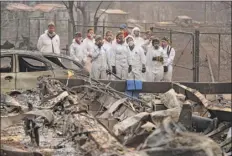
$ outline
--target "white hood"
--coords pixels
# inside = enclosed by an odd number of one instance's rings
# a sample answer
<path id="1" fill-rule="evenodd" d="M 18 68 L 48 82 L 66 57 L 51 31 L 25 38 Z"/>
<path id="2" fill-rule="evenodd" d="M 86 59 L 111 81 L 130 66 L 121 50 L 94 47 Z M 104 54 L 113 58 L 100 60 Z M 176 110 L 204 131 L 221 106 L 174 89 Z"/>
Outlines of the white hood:
<path id="1" fill-rule="evenodd" d="M 135 41 L 134 37 L 132 35 L 128 35 L 125 39 L 125 42 L 128 38 L 132 38 L 133 40 L 134 41 Z"/>
<path id="2" fill-rule="evenodd" d="M 140 29 L 138 27 L 134 27 L 132 30 L 132 35 L 134 35 L 134 31 L 139 31 L 140 33 Z"/>

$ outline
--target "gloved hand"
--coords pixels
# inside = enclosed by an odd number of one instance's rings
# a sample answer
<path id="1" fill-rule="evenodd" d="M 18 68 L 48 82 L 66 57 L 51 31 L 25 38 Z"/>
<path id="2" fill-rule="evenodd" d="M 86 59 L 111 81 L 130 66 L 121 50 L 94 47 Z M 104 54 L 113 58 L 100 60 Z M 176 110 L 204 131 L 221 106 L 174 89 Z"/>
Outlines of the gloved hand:
<path id="1" fill-rule="evenodd" d="M 116 74 L 116 67 L 114 66 L 112 66 L 112 73 Z"/>
<path id="2" fill-rule="evenodd" d="M 151 60 L 156 61 L 163 62 L 163 57 L 161 56 L 156 56 L 158 57 L 153 57 L 153 59 Z"/>
<path id="3" fill-rule="evenodd" d="M 168 66 L 164 66 L 164 72 L 168 72 Z"/>
<path id="4" fill-rule="evenodd" d="M 107 75 L 111 75 L 111 70 L 109 69 L 106 70 Z"/>
<path id="5" fill-rule="evenodd" d="M 160 62 L 163 62 L 164 60 L 162 56 L 160 56 L 159 59 Z"/>
<path id="6" fill-rule="evenodd" d="M 157 57 L 153 57 L 152 60 L 153 61 L 157 61 Z"/>
<path id="7" fill-rule="evenodd" d="M 130 65 L 129 65 L 128 72 L 129 74 L 132 70 L 132 66 Z"/>
<path id="8" fill-rule="evenodd" d="M 142 68 L 142 73 L 145 73 L 146 71 L 146 67 L 143 63 Z"/>

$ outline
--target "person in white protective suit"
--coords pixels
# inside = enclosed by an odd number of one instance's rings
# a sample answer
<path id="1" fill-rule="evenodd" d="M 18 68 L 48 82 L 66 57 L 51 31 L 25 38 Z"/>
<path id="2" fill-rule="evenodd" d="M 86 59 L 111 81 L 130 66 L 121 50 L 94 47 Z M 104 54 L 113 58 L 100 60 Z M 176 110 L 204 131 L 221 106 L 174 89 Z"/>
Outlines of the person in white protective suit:
<path id="1" fill-rule="evenodd" d="M 82 38 L 82 34 L 80 32 L 76 32 L 78 33 L 75 33 L 75 39 L 74 37 L 73 42 L 70 46 L 70 55 L 72 58 L 80 63 L 82 63 L 84 55 L 83 52 L 83 47 Z"/>
<path id="2" fill-rule="evenodd" d="M 136 45 L 142 46 L 144 44 L 144 40 L 140 35 L 140 29 L 138 27 L 134 27 L 132 30 L 132 36 L 134 37 L 134 41 Z"/>
<path id="3" fill-rule="evenodd" d="M 106 59 L 108 71 L 108 78 L 110 81 L 111 77 L 111 70 L 112 72 L 111 65 L 112 49 L 112 45 L 113 35 L 112 31 L 107 31 L 105 35 L 104 43 L 102 47 L 106 54 Z"/>
<path id="4" fill-rule="evenodd" d="M 151 36 L 153 35 L 152 34 L 150 30 L 149 30 L 145 32 L 144 44 L 142 44 L 142 47 L 144 51 L 145 55 L 146 55 L 146 54 L 148 50 L 148 49 L 152 47 L 152 43 L 151 42 L 152 38 L 155 38 Z"/>
<path id="5" fill-rule="evenodd" d="M 94 43 L 95 43 L 94 39 L 95 35 L 93 29 L 88 29 L 87 32 L 87 36 L 83 41 L 83 47 L 84 59 L 83 59 L 85 63 L 87 61 L 87 57 L 91 57 L 92 53 L 94 49 L 95 45 Z"/>
<path id="6" fill-rule="evenodd" d="M 131 51 L 132 63 L 132 71 L 133 72 L 129 73 L 129 79 L 144 80 L 143 77 L 142 73 L 145 73 L 146 71 L 145 62 L 146 60 L 144 52 L 141 46 L 137 45 L 135 45 L 133 36 L 129 35 L 125 39 L 127 43 L 129 47 L 128 46 L 130 53 Z"/>
<path id="7" fill-rule="evenodd" d="M 44 31 L 46 32 L 40 36 L 38 40 L 37 47 L 38 50 L 43 53 L 53 53 L 60 54 L 60 41 L 59 34 L 58 36 L 55 32 L 55 24 L 52 22 L 51 21 L 48 25 L 48 30 Z"/>
<path id="8" fill-rule="evenodd" d="M 102 47 L 103 43 L 103 40 L 101 36 L 99 35 L 97 35 L 95 39 L 95 43 L 93 52 L 92 53 L 92 59 L 91 61 L 92 63 L 91 76 L 96 79 L 107 79 L 107 71 L 108 73 L 107 69 L 106 54 Z"/>
<path id="9" fill-rule="evenodd" d="M 167 60 L 165 65 L 164 66 L 164 74 L 163 81 L 169 82 L 172 81 L 173 66 L 173 62 L 175 57 L 175 52 L 174 48 L 169 45 L 169 43 L 170 43 L 168 38 L 166 37 L 164 37 L 163 39 L 162 37 L 161 44 L 164 50 L 165 54 L 165 59 Z"/>
<path id="10" fill-rule="evenodd" d="M 163 79 L 164 67 L 163 67 L 165 62 L 164 57 L 164 53 L 163 49 L 160 45 L 160 43 L 159 39 L 156 38 L 152 40 L 152 46 L 154 47 L 149 48 L 146 57 L 146 65 L 147 69 L 146 76 L 146 80 L 150 82 L 158 82 L 162 80 Z"/>
<path id="11" fill-rule="evenodd" d="M 112 67 L 112 73 L 116 74 L 119 78 L 123 79 L 127 79 L 128 75 L 132 70 L 132 60 L 128 46 L 125 42 L 123 31 L 122 33 L 121 31 L 117 33 L 116 38 L 116 42 L 118 42 L 114 44 L 112 49 L 112 59 L 111 63 Z"/>

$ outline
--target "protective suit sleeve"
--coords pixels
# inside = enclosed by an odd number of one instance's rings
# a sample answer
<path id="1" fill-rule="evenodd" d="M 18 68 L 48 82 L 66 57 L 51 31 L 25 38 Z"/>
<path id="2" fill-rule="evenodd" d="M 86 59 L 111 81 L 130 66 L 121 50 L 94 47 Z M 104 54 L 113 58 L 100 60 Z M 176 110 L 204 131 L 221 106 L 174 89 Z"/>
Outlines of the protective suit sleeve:
<path id="1" fill-rule="evenodd" d="M 163 56 L 163 65 L 166 66 L 167 66 L 168 58 L 168 56 L 166 52 L 162 49 L 161 52 L 162 50 L 161 55 L 162 58 Z"/>
<path id="2" fill-rule="evenodd" d="M 60 37 L 58 35 L 58 43 L 57 43 L 59 50 L 60 48 Z"/>
<path id="3" fill-rule="evenodd" d="M 111 66 L 116 66 L 116 56 L 115 45 L 111 50 L 111 57 L 110 62 Z"/>
<path id="4" fill-rule="evenodd" d="M 78 57 L 76 55 L 75 49 L 73 43 L 70 45 L 70 56 L 75 60 L 79 61 Z"/>
<path id="5" fill-rule="evenodd" d="M 82 44 L 83 48 L 83 53 L 86 54 L 87 54 L 87 44 L 85 39 Z"/>
<path id="6" fill-rule="evenodd" d="M 111 52 L 112 54 L 112 49 L 110 48 L 106 49 L 105 51 L 107 62 L 108 69 L 111 69 L 111 54 L 112 56 Z"/>
<path id="7" fill-rule="evenodd" d="M 148 48 L 148 44 L 149 46 L 150 42 L 149 40 L 144 40 L 144 43 L 140 46 L 143 48 L 144 52 L 146 52 L 147 54 Z"/>
<path id="8" fill-rule="evenodd" d="M 175 56 L 175 51 L 173 47 L 170 52 L 170 54 L 167 60 L 167 65 L 171 65 L 173 63 Z"/>
<path id="9" fill-rule="evenodd" d="M 95 47 L 92 53 L 92 58 L 95 59 L 100 55 L 100 50 L 96 48 Z"/>
<path id="10" fill-rule="evenodd" d="M 126 52 L 128 65 L 132 65 L 132 58 L 131 54 L 128 47 L 127 49 L 126 47 Z"/>
<path id="11" fill-rule="evenodd" d="M 41 51 L 42 45 L 42 36 L 40 36 L 38 40 L 37 47 L 38 50 Z"/>
<path id="12" fill-rule="evenodd" d="M 140 51 L 140 56 L 141 62 L 142 64 L 146 64 L 146 57 L 144 53 L 144 51 L 141 46 Z"/>

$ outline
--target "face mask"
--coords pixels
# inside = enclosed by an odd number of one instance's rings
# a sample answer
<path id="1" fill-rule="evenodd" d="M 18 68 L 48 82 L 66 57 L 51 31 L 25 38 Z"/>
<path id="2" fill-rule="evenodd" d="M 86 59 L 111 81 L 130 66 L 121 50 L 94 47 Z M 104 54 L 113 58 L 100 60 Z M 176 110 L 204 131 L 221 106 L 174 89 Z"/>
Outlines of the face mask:
<path id="1" fill-rule="evenodd" d="M 75 40 L 79 45 L 81 42 L 81 40 L 79 39 L 75 39 Z"/>
<path id="2" fill-rule="evenodd" d="M 133 46 L 134 45 L 134 41 L 129 41 L 128 44 L 129 46 Z"/>
<path id="3" fill-rule="evenodd" d="M 134 34 L 136 37 L 139 36 L 139 32 L 137 31 L 135 31 Z"/>
<path id="4" fill-rule="evenodd" d="M 162 47 L 165 48 L 167 45 L 168 44 L 162 43 Z"/>
<path id="5" fill-rule="evenodd" d="M 159 47 L 159 45 L 154 45 L 154 48 L 157 50 Z"/>
<path id="6" fill-rule="evenodd" d="M 86 36 L 90 39 L 93 39 L 94 38 L 94 34 L 89 34 Z"/>
<path id="7" fill-rule="evenodd" d="M 117 41 L 117 43 L 121 44 L 124 43 L 124 39 L 122 38 L 118 38 Z"/>
<path id="8" fill-rule="evenodd" d="M 99 42 L 95 44 L 99 47 L 97 48 L 101 48 L 103 44 L 102 42 Z"/>
<path id="9" fill-rule="evenodd" d="M 112 40 L 112 37 L 108 37 L 105 39 L 109 42 L 113 41 Z"/>

